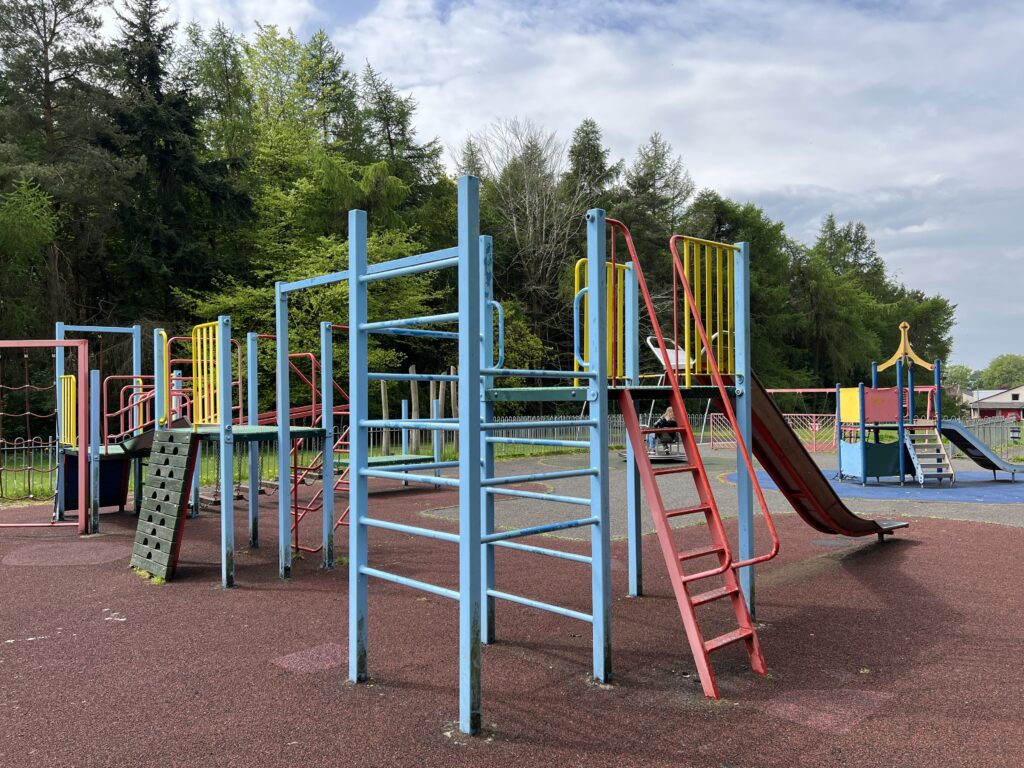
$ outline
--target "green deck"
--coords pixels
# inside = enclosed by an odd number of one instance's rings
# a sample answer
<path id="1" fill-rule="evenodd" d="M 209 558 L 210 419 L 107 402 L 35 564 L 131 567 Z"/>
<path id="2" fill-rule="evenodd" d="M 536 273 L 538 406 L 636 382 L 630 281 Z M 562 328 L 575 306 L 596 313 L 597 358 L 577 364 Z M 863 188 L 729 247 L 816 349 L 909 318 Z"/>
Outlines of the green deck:
<path id="1" fill-rule="evenodd" d="M 433 456 L 420 454 L 396 454 L 398 455 L 376 456 L 370 456 L 368 459 L 368 466 L 375 467 L 390 466 L 412 464 L 420 464 L 433 462 Z M 335 465 L 338 468 L 342 468 L 348 465 L 348 461 L 347 454 L 336 454 Z"/>
<path id="2" fill-rule="evenodd" d="M 587 402 L 587 387 L 510 387 L 488 389 L 486 395 L 488 400 L 494 402 Z M 663 399 L 673 390 L 669 385 L 641 385 L 639 386 L 609 386 L 609 393 L 615 393 L 627 389 L 633 394 L 635 399 Z M 687 388 L 679 387 L 683 399 L 703 399 L 718 396 L 718 388 L 714 386 L 700 385 Z M 734 387 L 726 387 L 726 392 L 730 395 L 734 394 Z"/>

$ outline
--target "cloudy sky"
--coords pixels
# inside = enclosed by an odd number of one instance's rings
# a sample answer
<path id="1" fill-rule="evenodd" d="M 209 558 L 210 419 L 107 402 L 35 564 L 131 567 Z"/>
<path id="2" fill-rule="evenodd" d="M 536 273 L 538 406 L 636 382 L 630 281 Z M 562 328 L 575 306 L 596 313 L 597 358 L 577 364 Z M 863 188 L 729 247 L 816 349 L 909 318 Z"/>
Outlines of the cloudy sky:
<path id="1" fill-rule="evenodd" d="M 864 220 L 892 271 L 913 287 L 942 294 L 958 305 L 952 360 L 980 368 L 1002 352 L 1024 353 L 1024 78 L 1024 0 L 675 0 L 171 0 L 173 16 L 208 24 L 220 18 L 239 31 L 251 30 L 255 20 L 292 27 L 303 36 L 323 26 L 356 69 L 366 60 L 419 102 L 418 126 L 423 137 L 438 136 L 449 148 L 497 117 L 526 116 L 567 136 L 584 116 L 596 118 L 616 156 L 630 157 L 651 132 L 660 130 L 684 158 L 697 184 L 761 206 L 799 240 L 812 241 L 822 218 L 831 210 L 842 220 Z"/>

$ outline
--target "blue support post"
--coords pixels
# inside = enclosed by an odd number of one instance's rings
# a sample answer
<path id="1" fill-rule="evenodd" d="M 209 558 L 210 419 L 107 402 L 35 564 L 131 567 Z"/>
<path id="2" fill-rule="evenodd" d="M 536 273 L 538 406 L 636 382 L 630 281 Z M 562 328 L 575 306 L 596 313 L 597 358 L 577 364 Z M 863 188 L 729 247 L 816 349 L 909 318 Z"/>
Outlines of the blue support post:
<path id="1" fill-rule="evenodd" d="M 443 433 L 441 429 L 436 428 L 432 430 L 432 451 L 434 464 L 440 464 L 443 452 Z M 439 398 L 431 401 L 431 417 L 436 423 L 440 418 L 440 412 L 441 402 Z M 434 472 L 435 477 L 440 477 L 440 469 L 435 469 Z"/>
<path id="2" fill-rule="evenodd" d="M 401 456 L 409 456 L 409 431 L 408 427 L 403 426 L 400 431 L 401 439 Z M 400 405 L 401 422 L 406 422 L 409 418 L 409 403 L 407 399 L 402 399 Z M 410 483 L 403 479 L 402 486 L 407 487 Z"/>
<path id="3" fill-rule="evenodd" d="M 598 471 L 590 477 L 590 498 L 591 518 L 599 521 L 591 527 L 592 612 L 593 674 L 596 680 L 606 683 L 611 681 L 611 591 L 608 468 L 608 356 L 605 348 L 607 337 L 607 316 L 604 298 L 607 294 L 607 270 L 605 258 L 607 235 L 605 211 L 592 208 L 587 214 L 587 281 L 593 300 L 588 302 L 589 371 L 594 376 L 588 379 L 589 418 L 596 424 L 589 429 L 590 443 L 590 468 Z"/>
<path id="4" fill-rule="evenodd" d="M 163 329 L 158 328 L 153 330 L 153 359 L 154 381 L 154 429 L 159 430 L 169 427 L 169 415 L 166 411 L 165 405 L 168 397 L 167 386 L 167 373 L 164 369 L 165 362 L 162 345 L 162 337 Z"/>
<path id="5" fill-rule="evenodd" d="M 897 360 L 896 369 L 898 404 L 897 425 L 898 429 L 899 455 L 900 485 L 904 485 L 906 469 L 905 464 L 905 426 L 903 392 L 903 364 L 902 360 Z"/>
<path id="6" fill-rule="evenodd" d="M 878 372 L 877 363 L 873 361 L 871 364 L 871 378 L 872 382 L 871 384 L 872 388 L 878 388 Z M 874 443 L 877 444 L 880 442 L 880 430 L 876 427 L 874 430 Z M 865 435 L 863 439 L 867 439 Z"/>
<path id="7" fill-rule="evenodd" d="M 494 364 L 494 320 L 492 304 L 493 298 L 493 245 L 491 236 L 481 236 L 480 241 L 481 282 L 482 290 L 480 313 L 480 365 L 484 368 L 491 368 Z M 481 642 L 486 644 L 495 641 L 495 598 L 488 593 L 495 588 L 494 549 L 489 543 L 481 546 Z M 494 532 L 494 495 L 482 489 L 480 502 L 481 508 L 481 536 L 486 536 Z M 482 460 L 481 473 L 482 478 L 492 478 L 494 474 L 494 444 L 488 441 L 488 434 L 482 430 L 479 434 Z M 493 422 L 494 404 L 485 397 L 486 391 L 494 386 L 494 376 L 482 376 L 480 382 L 480 390 L 482 406 L 481 418 L 486 422 Z"/>
<path id="8" fill-rule="evenodd" d="M 734 258 L 735 388 L 735 413 L 742 441 L 747 446 L 753 446 L 751 399 L 748 393 L 752 378 L 750 315 L 749 244 L 743 242 L 737 243 Z M 746 560 L 754 556 L 755 538 L 753 510 L 753 481 L 744 469 L 744 458 L 738 440 L 736 455 L 737 461 L 738 542 L 739 560 Z M 756 617 L 755 573 L 752 566 L 741 568 L 739 574 L 740 585 L 752 617 Z"/>
<path id="9" fill-rule="evenodd" d="M 135 379 L 133 383 L 135 387 L 134 391 L 137 396 L 141 396 L 142 354 L 142 330 L 140 325 L 134 325 L 131 330 L 132 340 L 132 374 Z M 135 458 L 132 464 L 133 480 L 134 511 L 137 515 L 141 511 L 142 499 L 142 458 Z M 134 435 L 141 434 L 142 426 L 138 408 L 132 408 L 131 423 L 134 428 Z"/>
<path id="10" fill-rule="evenodd" d="M 941 440 L 942 428 L 941 391 L 941 364 L 940 360 L 936 360 L 934 364 L 934 382 L 935 390 L 934 401 L 935 417 L 937 430 Z"/>
<path id="11" fill-rule="evenodd" d="M 259 548 L 259 496 L 260 488 L 258 443 L 250 443 L 247 448 L 248 452 L 248 509 L 249 547 L 254 549 Z M 246 339 L 247 385 L 247 423 L 251 426 L 258 426 L 259 418 L 258 387 L 258 333 L 249 332 Z"/>
<path id="12" fill-rule="evenodd" d="M 89 441 L 89 522 L 86 532 L 94 534 L 99 532 L 100 468 L 100 434 L 101 416 L 100 397 L 101 387 L 99 370 L 94 369 L 89 372 L 89 410 L 88 419 Z M 84 493 L 85 489 L 79 487 L 79 493 Z M 79 429 L 84 428 L 80 422 Z"/>
<path id="13" fill-rule="evenodd" d="M 458 180 L 458 284 L 459 332 L 458 351 L 460 384 L 458 393 L 459 411 L 459 593 L 459 729 L 468 734 L 478 733 L 481 723 L 481 558 L 480 477 L 481 463 L 480 338 L 481 269 L 479 251 L 479 178 L 466 175 Z"/>
<path id="14" fill-rule="evenodd" d="M 57 483 L 55 517 L 55 521 L 65 521 L 65 485 L 64 450 L 60 445 L 64 415 L 63 410 L 61 384 L 61 380 L 65 373 L 65 349 L 57 346 L 54 350 L 55 358 L 55 389 L 57 393 L 56 402 L 56 433 L 55 437 L 58 445 L 57 458 Z M 61 341 L 65 339 L 64 323 L 56 322 L 55 339 Z M 83 492 L 80 487 L 79 492 Z"/>
<path id="15" fill-rule="evenodd" d="M 330 321 L 321 323 L 321 423 L 325 430 L 323 447 L 321 480 L 322 486 L 322 567 L 329 570 L 334 568 L 334 514 L 335 510 L 334 477 L 334 444 L 336 439 L 334 418 L 333 385 L 333 325 Z"/>
<path id="16" fill-rule="evenodd" d="M 626 439 L 627 546 L 628 554 L 628 594 L 635 597 L 643 595 L 642 517 L 641 488 L 639 469 L 631 441 Z M 639 342 L 639 290 L 635 271 L 630 264 L 625 271 L 625 385 L 636 386 L 640 385 Z"/>
<path id="17" fill-rule="evenodd" d="M 218 400 L 219 423 L 218 427 L 220 475 L 221 539 L 222 557 L 221 561 L 222 585 L 225 589 L 234 586 L 234 489 L 233 464 L 232 387 L 231 325 L 229 316 L 219 316 L 218 321 L 218 346 L 217 350 Z"/>
<path id="18" fill-rule="evenodd" d="M 861 479 L 862 485 L 866 486 L 867 482 L 868 473 L 867 454 L 868 450 L 867 445 L 866 420 L 865 407 L 865 388 L 863 382 L 858 385 L 859 409 L 859 446 L 861 454 Z"/>
<path id="19" fill-rule="evenodd" d="M 288 295 L 282 291 L 281 282 L 275 285 L 275 326 L 277 346 L 276 353 L 276 401 L 278 428 L 278 518 L 279 544 L 279 577 L 283 579 L 290 577 L 291 566 L 290 517 L 291 448 L 290 423 L 290 380 L 288 326 Z"/>
<path id="20" fill-rule="evenodd" d="M 368 492 L 367 477 L 362 473 L 368 466 L 368 430 L 360 425 L 368 416 L 369 399 L 368 380 L 365 374 L 368 370 L 368 335 L 360 326 L 368 320 L 367 284 L 361 279 L 367 270 L 367 217 L 364 211 L 349 211 L 349 396 L 350 416 L 349 491 L 350 497 L 349 532 L 349 681 L 360 682 L 367 680 L 367 576 L 364 570 L 368 565 L 367 527 L 362 522 L 368 514 Z"/>
<path id="21" fill-rule="evenodd" d="M 844 480 L 842 459 L 843 449 L 842 447 L 843 441 L 840 400 L 841 394 L 841 385 L 837 382 L 835 390 L 836 403 L 835 410 L 835 434 L 838 464 L 838 477 L 840 482 Z"/>

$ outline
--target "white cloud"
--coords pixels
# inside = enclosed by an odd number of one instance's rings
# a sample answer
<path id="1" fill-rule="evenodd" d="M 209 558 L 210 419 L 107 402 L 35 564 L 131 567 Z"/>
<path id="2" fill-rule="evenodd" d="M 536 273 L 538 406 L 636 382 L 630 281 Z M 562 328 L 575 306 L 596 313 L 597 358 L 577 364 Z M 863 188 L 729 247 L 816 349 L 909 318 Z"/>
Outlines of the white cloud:
<path id="1" fill-rule="evenodd" d="M 584 116 L 596 118 L 615 154 L 629 158 L 652 131 L 660 130 L 681 154 L 697 183 L 763 206 L 771 217 L 783 219 L 792 235 L 810 241 L 826 213 L 865 221 L 893 271 L 914 287 L 941 292 L 959 305 L 953 359 L 979 367 L 1000 352 L 1023 351 L 1019 336 L 1000 331 L 1021 318 L 1024 274 L 1016 222 L 1024 205 L 1024 168 L 1019 127 L 1024 117 L 1024 94 L 1019 87 L 1024 19 L 1021 0 L 909 0 L 533 0 L 172 0 L 172 14 L 184 21 L 194 18 L 207 25 L 220 18 L 239 31 L 252 31 L 255 19 L 308 32 L 317 25 L 326 27 L 355 69 L 367 61 L 419 102 L 418 126 L 423 136 L 438 136 L 451 148 L 497 117 L 525 116 L 566 136 Z"/>

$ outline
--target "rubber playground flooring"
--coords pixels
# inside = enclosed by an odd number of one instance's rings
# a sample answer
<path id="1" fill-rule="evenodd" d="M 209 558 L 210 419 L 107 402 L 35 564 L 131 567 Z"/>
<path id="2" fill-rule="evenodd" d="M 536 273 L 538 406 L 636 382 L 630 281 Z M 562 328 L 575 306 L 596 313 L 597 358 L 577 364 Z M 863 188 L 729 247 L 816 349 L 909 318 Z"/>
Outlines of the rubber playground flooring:
<path id="1" fill-rule="evenodd" d="M 1023 573 L 1024 529 L 1011 526 L 941 518 L 941 512 L 972 505 L 860 500 L 884 516 L 908 515 L 912 525 L 885 543 L 822 536 L 790 513 L 778 517 L 782 554 L 759 570 L 757 586 L 761 642 L 771 674 L 752 675 L 742 648 L 734 646 L 713 656 L 724 699 L 710 702 L 701 694 L 655 537 L 644 537 L 646 596 L 626 598 L 625 542 L 613 542 L 613 685 L 590 683 L 590 631 L 585 624 L 511 604 L 498 604 L 498 642 L 483 652 L 483 735 L 469 739 L 456 730 L 456 609 L 453 602 L 386 583 L 370 582 L 370 683 L 356 686 L 346 683 L 347 568 L 321 571 L 315 554 L 296 561 L 292 580 L 276 579 L 276 497 L 263 502 L 262 548 L 236 554 L 238 589 L 219 589 L 219 515 L 206 512 L 186 525 L 178 580 L 157 587 L 126 569 L 136 522 L 130 515 L 103 515 L 101 535 L 79 539 L 66 530 L 0 530 L 0 766 L 697 766 L 741 768 L 808 766 L 1017 766 L 1023 765 L 1024 622 L 1018 588 Z M 589 572 L 581 565 L 502 550 L 497 557 L 498 588 L 588 610 Z M 454 588 L 455 548 L 378 529 L 370 535 L 372 564 Z M 452 531 L 449 515 L 456 493 L 380 482 L 374 484 L 373 514 Z M 521 506 L 517 499 L 496 505 L 504 525 L 545 514 L 547 505 Z M 736 471 L 724 453 L 714 456 L 720 504 L 736 503 L 721 475 Z M 709 606 L 703 623 L 709 636 L 727 629 L 726 617 Z M 623 529 L 622 490 L 613 487 L 614 528 Z M 542 544 L 585 552 L 587 541 L 546 539 Z M 3 511 L 5 522 L 40 518 L 40 510 Z M 244 501 L 236 506 L 237 540 L 245 545 Z M 534 472 L 570 458 L 552 457 L 532 464 Z M 1007 515 L 1024 516 L 1024 504 L 999 506 Z M 519 473 L 527 462 L 511 462 L 503 471 Z M 769 490 L 769 505 L 783 507 Z"/>

